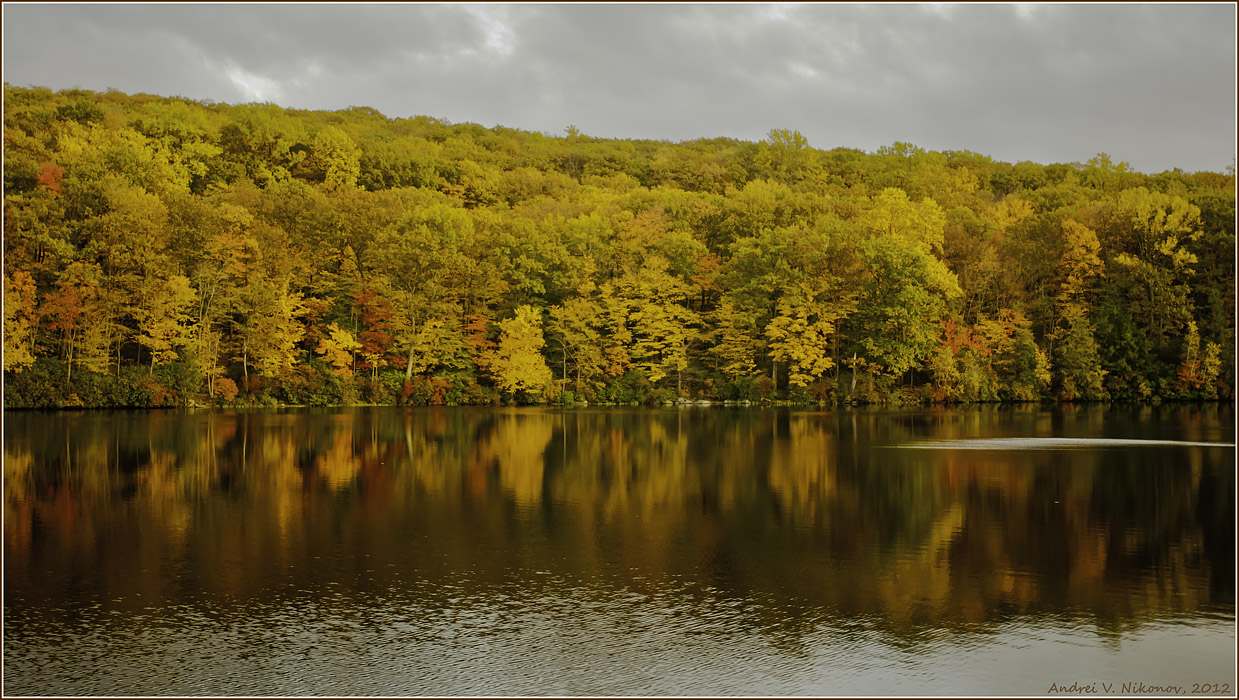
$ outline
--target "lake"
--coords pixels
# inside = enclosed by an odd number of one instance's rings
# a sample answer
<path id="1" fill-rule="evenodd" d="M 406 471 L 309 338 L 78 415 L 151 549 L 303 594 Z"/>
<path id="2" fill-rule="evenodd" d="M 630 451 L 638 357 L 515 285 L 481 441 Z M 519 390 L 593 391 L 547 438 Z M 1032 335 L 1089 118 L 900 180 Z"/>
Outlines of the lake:
<path id="1" fill-rule="evenodd" d="M 1180 686 L 1184 693 L 1235 695 L 1235 432 L 1232 406 L 1020 406 L 904 410 L 375 408 L 230 412 L 11 412 L 4 414 L 4 690 L 6 694 L 173 695 L 1039 695 L 1076 685 L 1102 695 Z"/>

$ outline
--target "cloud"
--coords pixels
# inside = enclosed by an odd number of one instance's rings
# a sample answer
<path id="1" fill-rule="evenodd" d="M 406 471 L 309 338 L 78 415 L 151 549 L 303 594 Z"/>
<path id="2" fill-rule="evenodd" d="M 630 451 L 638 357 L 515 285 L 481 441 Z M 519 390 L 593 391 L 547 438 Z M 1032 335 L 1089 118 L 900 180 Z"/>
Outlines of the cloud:
<path id="1" fill-rule="evenodd" d="M 296 108 L 335 109 L 364 104 L 393 117 L 424 115 L 556 133 L 572 122 L 589 135 L 680 140 L 724 135 L 756 141 L 774 127 L 799 129 L 815 147 L 851 146 L 870 150 L 901 140 L 928 148 L 974 150 L 1008 161 L 1081 162 L 1102 150 L 1143 170 L 1224 168 L 1235 155 L 1235 9 L 1233 5 L 836 5 L 832 4 L 542 5 L 47 5 L 4 6 L 4 73 L 9 83 L 144 92 L 238 102 L 269 100 Z"/>
<path id="2" fill-rule="evenodd" d="M 226 74 L 230 81 L 242 91 L 248 100 L 256 102 L 279 102 L 283 94 L 277 82 L 268 78 L 248 72 L 240 68 L 233 67 L 227 70 Z"/>

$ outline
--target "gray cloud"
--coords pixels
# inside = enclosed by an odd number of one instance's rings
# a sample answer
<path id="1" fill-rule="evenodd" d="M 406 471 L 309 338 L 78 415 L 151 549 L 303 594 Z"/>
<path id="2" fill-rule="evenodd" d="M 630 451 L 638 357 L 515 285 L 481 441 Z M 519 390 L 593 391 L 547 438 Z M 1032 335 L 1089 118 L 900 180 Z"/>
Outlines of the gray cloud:
<path id="1" fill-rule="evenodd" d="M 899 140 L 934 149 L 968 149 L 1009 161 L 1081 162 L 1103 151 L 1144 171 L 1223 169 L 1235 155 L 1235 7 L 1231 5 L 739 5 L 58 5 L 4 6 L 4 79 L 11 84 L 165 94 L 228 102 L 266 101 L 313 110 L 369 105 L 392 117 L 422 115 L 556 133 L 570 123 L 597 136 L 681 140 L 721 135 L 757 141 L 771 128 L 798 128 L 816 148 L 846 146 L 872 150 Z"/>

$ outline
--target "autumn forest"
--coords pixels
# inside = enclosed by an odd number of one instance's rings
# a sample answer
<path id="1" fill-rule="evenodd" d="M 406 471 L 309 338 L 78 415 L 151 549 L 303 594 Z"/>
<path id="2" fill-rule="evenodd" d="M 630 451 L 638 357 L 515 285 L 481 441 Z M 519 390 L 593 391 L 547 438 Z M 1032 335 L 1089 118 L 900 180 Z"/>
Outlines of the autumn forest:
<path id="1" fill-rule="evenodd" d="M 1136 401 L 1232 399 L 1235 380 L 1235 171 L 1140 173 L 1102 153 L 1083 164 L 1004 163 L 970 151 L 936 152 L 897 142 L 876 152 L 810 146 L 796 130 L 774 129 L 759 143 L 717 137 L 679 143 L 595 138 L 569 126 L 561 136 L 420 117 L 394 120 L 363 106 L 336 112 L 298 111 L 267 104 L 230 105 L 155 96 L 4 87 L 4 407 L 55 407 L 648 403 L 700 400 L 836 404 L 902 404 L 989 401 Z"/>

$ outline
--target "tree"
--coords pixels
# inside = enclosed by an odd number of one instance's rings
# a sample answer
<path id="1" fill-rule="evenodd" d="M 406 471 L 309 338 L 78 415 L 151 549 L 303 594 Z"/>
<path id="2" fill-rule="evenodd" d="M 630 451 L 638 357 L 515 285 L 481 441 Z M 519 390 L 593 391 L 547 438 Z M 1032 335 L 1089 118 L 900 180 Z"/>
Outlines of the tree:
<path id="1" fill-rule="evenodd" d="M 1062 284 L 1059 299 L 1063 303 L 1087 299 L 1092 280 L 1103 275 L 1103 264 L 1099 255 L 1100 243 L 1095 232 L 1074 220 L 1063 221 L 1064 251 L 1060 260 L 1060 266 L 1065 278 Z"/>
<path id="2" fill-rule="evenodd" d="M 166 277 L 148 277 L 140 283 L 138 303 L 132 313 L 138 325 L 138 341 L 148 348 L 151 357 L 150 372 L 153 373 L 155 365 L 178 360 L 177 349 L 191 342 L 189 309 L 196 299 L 196 294 L 188 279 L 180 274 Z"/>
<path id="3" fill-rule="evenodd" d="M 34 334 L 37 324 L 37 290 L 33 278 L 25 271 L 18 269 L 4 276 L 4 371 L 20 372 L 34 363 Z"/>
<path id="4" fill-rule="evenodd" d="M 1217 343 L 1207 342 L 1201 369 L 1201 382 L 1204 398 L 1217 398 L 1219 393 L 1217 383 L 1222 369 L 1221 356 L 1221 348 Z"/>
<path id="5" fill-rule="evenodd" d="M 76 257 L 78 252 L 73 240 L 73 230 L 65 209 L 65 197 L 55 195 L 45 190 L 39 190 L 26 194 L 18 195 L 6 193 L 4 197 L 4 260 L 6 269 L 20 268 L 32 276 L 54 277 L 62 267 Z"/>
<path id="6" fill-rule="evenodd" d="M 473 233 L 473 223 L 466 212 L 439 203 L 407 214 L 394 226 L 380 233 L 370 253 L 370 265 L 386 277 L 387 283 L 398 292 L 399 304 L 405 321 L 399 339 L 407 350 L 406 380 L 412 378 L 418 349 L 417 338 L 422 324 L 434 318 L 442 319 L 459 308 L 459 282 L 464 276 L 468 262 L 463 250 Z"/>
<path id="7" fill-rule="evenodd" d="M 1108 372 L 1102 368 L 1094 330 L 1082 305 L 1069 302 L 1062 310 L 1062 324 L 1056 332 L 1058 339 L 1055 348 L 1055 363 L 1060 380 L 1060 398 L 1067 401 L 1078 399 L 1093 400 L 1107 398 L 1103 380 Z"/>
<path id="8" fill-rule="evenodd" d="M 349 331 L 339 328 L 337 324 L 333 323 L 328 326 L 329 335 L 321 339 L 315 351 L 333 366 L 333 372 L 340 376 L 348 377 L 352 376 L 353 355 L 361 346 Z"/>
<path id="9" fill-rule="evenodd" d="M 48 190 L 55 194 L 59 194 L 63 191 L 61 181 L 66 171 L 54 163 L 43 163 L 41 166 L 41 171 L 37 178 L 38 188 Z"/>
<path id="10" fill-rule="evenodd" d="M 413 366 L 413 374 L 421 374 L 439 366 L 448 366 L 458 370 L 470 366 L 469 349 L 457 316 L 453 314 L 444 318 L 430 318 L 420 325 L 412 338 L 412 349 L 415 360 Z M 478 364 L 482 364 L 489 345 L 483 342 L 484 349 L 476 355 Z M 480 325 L 485 326 L 484 319 Z"/>
<path id="11" fill-rule="evenodd" d="M 60 355 L 64 358 L 66 366 L 66 382 L 71 381 L 72 371 L 79 348 L 81 335 L 84 329 L 88 325 L 86 315 L 86 298 L 94 291 L 89 283 L 83 283 L 70 274 L 63 274 L 54 291 L 45 295 L 40 314 L 48 319 L 48 329 L 59 334 Z"/>
<path id="12" fill-rule="evenodd" d="M 256 291 L 248 286 L 259 272 L 250 268 L 258 252 L 257 243 L 250 234 L 258 223 L 246 208 L 225 202 L 208 209 L 187 197 L 172 217 L 177 222 L 174 228 L 182 237 L 179 242 L 186 250 L 181 251 L 191 271 L 190 275 L 198 292 L 198 302 L 194 314 L 196 337 L 192 348 L 206 379 L 209 394 L 214 396 L 215 380 L 225 374 L 224 359 L 227 326 L 234 324 L 238 312 L 244 313 L 244 299 Z"/>
<path id="13" fill-rule="evenodd" d="M 1200 210 L 1180 197 L 1158 193 L 1140 187 L 1121 192 L 1112 212 L 1111 229 L 1117 251 L 1113 259 L 1117 273 L 1122 273 L 1118 282 L 1126 290 L 1134 318 L 1148 330 L 1150 340 L 1156 348 L 1166 346 L 1171 336 L 1183 329 L 1192 317 L 1188 280 L 1192 275 L 1196 257 L 1184 244 L 1199 237 Z"/>
<path id="14" fill-rule="evenodd" d="M 688 348 L 697 338 L 696 328 L 700 323 L 699 315 L 682 305 L 689 295 L 689 285 L 667 273 L 667 260 L 660 255 L 653 254 L 645 258 L 643 267 L 636 270 L 630 269 L 618 279 L 615 290 L 623 307 L 623 332 L 630 339 L 626 351 L 630 367 L 643 370 L 651 383 L 657 383 L 673 372 L 677 375 L 677 392 L 682 388 L 682 374 L 688 365 Z"/>
<path id="15" fill-rule="evenodd" d="M 998 382 L 1001 397 L 1019 400 L 1031 400 L 1041 397 L 1043 391 L 1049 387 L 1052 377 L 1049 355 L 1037 345 L 1031 327 L 1031 322 L 1021 311 L 1002 307 L 994 318 L 982 317 L 975 326 L 984 346 L 987 350 L 991 368 Z"/>
<path id="16" fill-rule="evenodd" d="M 831 343 L 835 330 L 835 321 L 843 310 L 816 298 L 814 294 L 802 288 L 798 296 L 785 296 L 779 300 L 776 315 L 765 328 L 765 335 L 770 341 L 771 355 L 775 362 L 787 362 L 789 384 L 806 387 L 835 365 L 831 353 Z"/>
<path id="17" fill-rule="evenodd" d="M 562 304 L 551 307 L 547 329 L 560 344 L 563 354 L 563 382 L 567 381 L 567 365 L 570 358 L 575 368 L 575 392 L 582 392 L 582 379 L 591 380 L 606 369 L 601 346 L 601 336 L 597 326 L 599 311 L 598 304 L 588 296 L 577 296 L 565 300 Z"/>
<path id="18" fill-rule="evenodd" d="M 724 298 L 736 312 L 752 317 L 756 328 L 764 329 L 780 315 L 779 304 L 787 297 L 790 307 L 803 308 L 805 318 L 829 319 L 831 367 L 834 363 L 835 345 L 834 324 L 855 309 L 855 294 L 839 275 L 852 273 L 857 267 L 852 226 L 833 217 L 823 217 L 811 227 L 803 224 L 791 228 L 781 227 L 763 229 L 755 235 L 741 238 L 731 245 L 730 260 L 721 268 L 718 285 L 726 290 Z M 747 332 L 734 327 L 722 333 L 729 344 L 745 344 L 757 338 L 746 339 Z M 777 383 L 778 364 L 786 354 L 780 351 L 780 357 L 770 357 L 771 378 Z M 768 335 L 758 334 L 762 355 L 770 348 Z M 731 346 L 726 352 L 735 360 L 734 350 L 743 353 L 742 347 Z M 782 323 L 791 321 L 788 315 Z"/>
<path id="19" fill-rule="evenodd" d="M 756 358 L 762 353 L 764 345 L 757 321 L 758 315 L 757 311 L 742 309 L 732 300 L 724 300 L 712 316 L 715 342 L 712 344 L 711 353 L 718 361 L 718 367 L 725 377 L 732 380 L 753 376 L 757 374 Z"/>
<path id="20" fill-rule="evenodd" d="M 516 308 L 514 317 L 499 322 L 500 334 L 497 347 L 487 355 L 486 363 L 501 390 L 510 395 L 521 392 L 536 399 L 544 398 L 553 387 L 553 376 L 541 353 L 544 342 L 542 329 L 541 312 L 535 308 L 527 305 Z"/>
<path id="21" fill-rule="evenodd" d="M 809 177 L 812 158 L 812 152 L 805 137 L 798 131 L 783 129 L 771 129 L 767 136 L 768 151 L 762 154 L 762 163 L 771 173 L 784 182 L 794 182 Z"/>
<path id="22" fill-rule="evenodd" d="M 296 365 L 298 357 L 297 345 L 305 335 L 305 328 L 300 318 L 305 311 L 300 294 L 289 289 L 287 280 L 273 280 L 261 274 L 253 274 L 240 302 L 242 324 L 239 330 L 242 336 L 241 355 L 243 373 L 247 381 L 251 364 L 262 377 L 279 377 L 285 375 Z"/>
<path id="23" fill-rule="evenodd" d="M 358 351 L 362 358 L 357 368 L 370 371 L 373 377 L 377 377 L 379 369 L 398 359 L 387 354 L 394 341 L 392 334 L 394 309 L 390 300 L 380 295 L 378 291 L 370 288 L 362 288 L 353 293 L 354 303 L 359 313 L 359 324 L 361 329 L 357 338 L 359 345 Z"/>
<path id="24" fill-rule="evenodd" d="M 682 142 L 617 141 L 570 134 L 568 139 L 436 119 L 390 119 L 363 107 L 333 113 L 285 110 L 273 105 L 220 106 L 144 95 L 5 87 L 4 282 L 6 375 L 20 395 L 45 354 L 64 359 L 70 390 L 113 369 L 119 378 L 128 364 L 152 368 L 174 358 L 213 393 L 254 372 L 291 391 L 321 347 L 339 351 L 330 323 L 358 343 L 347 366 L 377 379 L 397 363 L 409 378 L 433 374 L 442 400 L 447 382 L 476 391 L 475 380 L 498 361 L 502 328 L 521 307 L 543 310 L 540 348 L 560 388 L 627 401 L 638 396 L 825 393 L 842 368 L 853 367 L 853 399 L 882 401 L 898 382 L 926 385 L 938 399 L 1042 399 L 1052 387 L 1060 397 L 1227 397 L 1234 383 L 1235 172 L 1145 175 L 1102 154 L 1087 164 L 1008 164 L 966 151 L 933 152 L 904 142 L 870 155 L 856 149 L 817 150 L 793 129 L 775 129 L 756 144 L 717 138 Z M 507 394 L 529 401 L 544 395 L 520 388 Z"/>
<path id="25" fill-rule="evenodd" d="M 73 262 L 66 267 L 59 282 L 61 290 L 73 288 L 82 322 L 72 335 L 73 345 L 68 363 L 70 370 L 75 363 L 90 371 L 103 374 L 109 370 L 111 347 L 119 349 L 129 332 L 124 323 L 127 303 L 131 301 L 127 292 L 121 285 L 108 285 L 99 266 L 88 262 Z M 117 369 L 119 374 L 119 357 Z"/>
<path id="26" fill-rule="evenodd" d="M 912 246 L 926 254 L 941 254 L 946 220 L 944 212 L 934 200 L 925 197 L 919 204 L 914 204 L 904 190 L 892 188 L 886 188 L 871 200 L 869 207 L 862 212 L 858 219 L 859 223 L 871 236 L 891 238 L 904 244 Z"/>
<path id="27" fill-rule="evenodd" d="M 1206 345 L 1203 358 L 1200 349 L 1201 338 L 1195 321 L 1188 321 L 1188 334 L 1183 341 L 1183 359 L 1178 370 L 1176 387 L 1183 396 L 1191 398 L 1217 398 L 1216 382 L 1221 369 L 1220 354 L 1220 345 L 1210 342 Z"/>
<path id="28" fill-rule="evenodd" d="M 879 363 L 892 378 L 902 376 L 928 358 L 937 341 L 937 330 L 947 311 L 946 300 L 959 296 L 960 290 L 954 274 L 929 252 L 927 239 L 896 234 L 879 236 L 862 242 L 859 247 L 868 270 L 859 301 L 852 336 L 860 338 L 859 345 L 872 361 Z"/>

